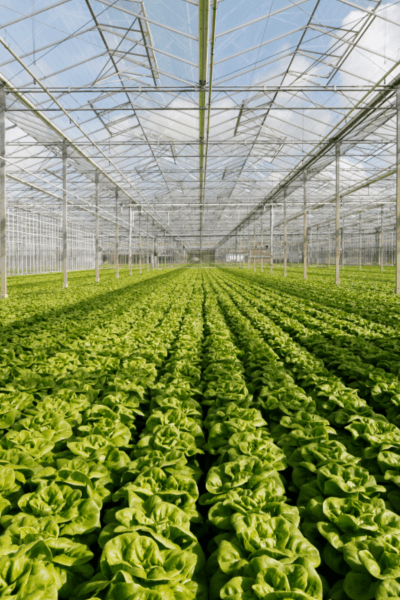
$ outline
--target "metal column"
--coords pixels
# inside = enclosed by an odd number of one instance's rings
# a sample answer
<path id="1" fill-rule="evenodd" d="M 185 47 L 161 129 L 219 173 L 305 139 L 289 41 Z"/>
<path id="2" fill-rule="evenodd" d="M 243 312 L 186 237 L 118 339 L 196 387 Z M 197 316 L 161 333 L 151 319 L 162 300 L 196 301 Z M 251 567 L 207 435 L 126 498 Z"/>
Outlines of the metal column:
<path id="1" fill-rule="evenodd" d="M 139 273 L 142 274 L 142 254 L 141 235 L 141 210 L 139 210 Z"/>
<path id="2" fill-rule="evenodd" d="M 260 272 L 263 273 L 263 222 L 264 206 L 261 213 L 260 225 L 261 227 L 260 252 L 260 256 L 261 254 L 260 261 Z"/>
<path id="3" fill-rule="evenodd" d="M 119 234 L 118 211 L 118 188 L 116 188 L 115 193 L 115 215 L 116 219 L 115 226 L 115 262 L 116 274 L 116 278 L 119 278 Z"/>
<path id="4" fill-rule="evenodd" d="M 270 252 L 270 272 L 272 275 L 273 271 L 273 251 L 274 231 L 274 209 L 272 205 L 270 207 L 270 247 L 271 245 Z"/>
<path id="5" fill-rule="evenodd" d="M 319 264 L 319 227 L 317 227 L 317 250 L 316 265 L 318 268 Z"/>
<path id="6" fill-rule="evenodd" d="M 338 285 L 340 284 L 340 142 L 336 142 L 336 200 L 335 229 L 335 284 Z"/>
<path id="7" fill-rule="evenodd" d="M 95 177 L 95 204 L 96 208 L 95 225 L 95 282 L 100 282 L 99 273 L 99 206 L 98 189 L 99 179 L 99 175 L 96 170 Z"/>
<path id="8" fill-rule="evenodd" d="M 63 245 L 62 259 L 63 265 L 63 288 L 68 288 L 67 263 L 67 254 L 68 250 L 67 241 L 67 178 L 67 143 L 64 138 L 62 148 L 63 176 L 63 229 L 62 233 Z"/>
<path id="9" fill-rule="evenodd" d="M 0 273 L 1 281 L 0 298 L 4 299 L 8 297 L 7 290 L 7 265 L 6 242 L 6 163 L 5 159 L 6 153 L 6 128 L 5 123 L 6 101 L 6 94 L 4 86 L 0 86 Z"/>
<path id="10" fill-rule="evenodd" d="M 133 213 L 132 206 L 129 206 L 129 229 L 128 250 L 128 255 L 129 271 L 129 275 L 132 276 L 132 240 L 133 218 Z"/>
<path id="11" fill-rule="evenodd" d="M 362 262 L 361 246 L 362 236 L 362 214 L 360 210 L 359 217 L 359 235 L 358 252 L 359 266 L 359 270 L 361 270 Z"/>
<path id="12" fill-rule="evenodd" d="M 152 263 L 152 269 L 154 272 L 155 266 L 155 239 L 153 236 L 153 246 Z"/>
<path id="13" fill-rule="evenodd" d="M 384 265 L 383 244 L 383 205 L 381 205 L 380 210 L 380 222 L 381 220 L 380 227 L 380 263 L 381 271 L 385 270 L 384 269 Z"/>
<path id="14" fill-rule="evenodd" d="M 396 91 L 397 109 L 396 138 L 397 147 L 396 150 L 396 284 L 395 293 L 400 295 L 400 86 Z"/>
<path id="15" fill-rule="evenodd" d="M 288 276 L 287 275 L 287 200 L 286 202 L 287 195 L 287 191 L 285 187 L 284 194 L 284 277 Z"/>
<path id="16" fill-rule="evenodd" d="M 303 235 L 303 276 L 306 281 L 307 275 L 308 251 L 307 227 L 307 171 L 304 174 L 304 212 Z"/>

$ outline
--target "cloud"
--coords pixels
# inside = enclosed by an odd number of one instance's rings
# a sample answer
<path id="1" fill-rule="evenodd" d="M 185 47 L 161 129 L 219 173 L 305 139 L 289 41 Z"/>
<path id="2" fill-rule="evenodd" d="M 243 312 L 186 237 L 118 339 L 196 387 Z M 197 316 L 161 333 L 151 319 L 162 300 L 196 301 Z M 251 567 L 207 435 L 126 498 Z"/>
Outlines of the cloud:
<path id="1" fill-rule="evenodd" d="M 395 24 L 400 22 L 400 4 L 385 4 L 378 9 L 377 13 L 385 19 L 377 18 L 363 35 L 359 43 L 360 47 L 354 48 L 344 64 L 340 76 L 340 83 L 346 85 L 363 84 L 367 78 L 370 82 L 378 82 L 395 63 L 400 60 L 400 26 Z M 353 27 L 358 20 L 365 16 L 365 12 L 353 10 L 343 19 L 343 28 Z M 391 74 L 390 78 L 400 71 L 398 67 L 395 72 Z"/>

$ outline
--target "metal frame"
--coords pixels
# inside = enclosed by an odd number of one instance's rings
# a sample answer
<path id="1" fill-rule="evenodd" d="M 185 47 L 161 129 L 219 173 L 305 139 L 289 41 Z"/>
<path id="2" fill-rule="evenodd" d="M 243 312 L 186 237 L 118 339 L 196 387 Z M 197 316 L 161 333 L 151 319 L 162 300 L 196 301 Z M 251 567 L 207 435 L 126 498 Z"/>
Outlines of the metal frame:
<path id="1" fill-rule="evenodd" d="M 6 204 L 43 215 L 63 216 L 64 233 L 70 224 L 79 223 L 94 232 L 98 249 L 100 227 L 105 251 L 111 253 L 117 227 L 120 252 L 127 254 L 130 272 L 134 238 L 142 267 L 142 234 L 146 233 L 146 256 L 160 254 L 158 266 L 164 264 L 157 240 L 163 240 L 164 261 L 168 256 L 184 256 L 187 250 L 233 254 L 255 228 L 263 235 L 261 220 L 265 205 L 285 205 L 283 213 L 275 209 L 274 240 L 283 239 L 285 275 L 291 252 L 291 239 L 303 233 L 305 258 L 312 233 L 316 228 L 321 248 L 331 246 L 330 223 L 336 221 L 335 280 L 339 284 L 340 254 L 339 238 L 340 218 L 346 222 L 343 238 L 359 232 L 361 218 L 362 236 L 380 219 L 380 206 L 384 206 L 380 229 L 387 232 L 397 224 L 398 264 L 396 290 L 400 294 L 400 74 L 396 48 L 382 52 L 368 40 L 381 22 L 397 33 L 400 24 L 379 0 L 367 11 L 360 0 L 333 0 L 328 11 L 319 0 L 291 2 L 268 13 L 257 0 L 246 1 L 246 22 L 228 3 L 215 0 L 189 1 L 172 21 L 168 3 L 132 1 L 128 4 L 106 0 L 62 0 L 31 13 L 28 0 L 22 0 L 17 9 L 3 8 L 0 44 L 0 204 L 1 232 L 6 232 Z M 384 60 L 386 69 L 363 73 L 355 68 L 354 54 Z M 13 40 L 32 31 L 32 21 L 40 32 L 40 42 L 21 50 Z M 63 19 L 57 34 L 52 24 L 67 10 L 77 11 L 76 18 Z M 6 234 L 1 235 L 1 270 L 6 272 Z M 115 194 L 123 211 L 115 215 Z M 307 203 L 303 196 L 304 177 L 307 181 Z M 8 293 L 2 277 L 2 298 Z M 99 257 L 97 251 L 96 277 L 98 281 Z M 67 285 L 66 257 L 63 282 Z"/>

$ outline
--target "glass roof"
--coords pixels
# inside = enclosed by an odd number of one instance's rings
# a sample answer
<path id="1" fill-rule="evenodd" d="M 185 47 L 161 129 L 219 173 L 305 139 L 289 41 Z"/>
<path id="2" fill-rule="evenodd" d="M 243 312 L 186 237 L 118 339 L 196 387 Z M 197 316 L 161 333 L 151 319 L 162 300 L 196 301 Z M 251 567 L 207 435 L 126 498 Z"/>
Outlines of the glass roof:
<path id="1" fill-rule="evenodd" d="M 155 237 L 167 236 L 188 249 L 228 247 L 236 235 L 246 235 L 270 219 L 269 205 L 275 205 L 275 230 L 278 235 L 283 226 L 283 204 L 286 200 L 289 233 L 300 233 L 306 196 L 310 227 L 326 231 L 334 222 L 336 153 L 340 153 L 340 185 L 343 226 L 354 227 L 362 210 L 364 228 L 374 231 L 380 224 L 380 208 L 383 204 L 386 227 L 395 227 L 396 88 L 400 85 L 400 2 L 369 0 L 147 0 L 0 0 L 0 79 L 7 89 L 7 200 L 9 205 L 61 216 L 63 143 L 67 150 L 69 219 L 94 228 L 95 176 L 98 172 L 101 225 L 104 234 L 112 234 L 117 213 L 122 235 L 128 236 L 128 207 L 133 205 L 135 234 L 140 227 Z"/>

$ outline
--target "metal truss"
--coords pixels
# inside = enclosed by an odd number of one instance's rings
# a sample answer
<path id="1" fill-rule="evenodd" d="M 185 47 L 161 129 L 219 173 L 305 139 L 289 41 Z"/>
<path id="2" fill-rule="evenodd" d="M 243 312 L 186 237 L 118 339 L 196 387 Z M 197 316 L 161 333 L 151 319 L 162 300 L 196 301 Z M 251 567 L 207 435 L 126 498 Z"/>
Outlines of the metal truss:
<path id="1" fill-rule="evenodd" d="M 275 234 L 282 237 L 285 225 L 290 235 L 301 235 L 305 211 L 308 216 L 307 228 L 325 234 L 333 225 L 338 195 L 335 176 L 338 142 L 340 146 L 340 216 L 349 232 L 359 227 L 358 213 L 365 214 L 365 227 L 381 226 L 381 208 L 384 204 L 384 227 L 395 227 L 397 114 L 396 91 L 399 85 L 400 9 L 377 0 L 286 0 L 278 6 L 272 2 L 215 0 L 136 1 L 132 0 L 54 0 L 32 12 L 32 0 L 0 0 L 0 82 L 6 89 L 6 142 L 7 206 L 61 218 L 64 193 L 67 198 L 69 219 L 95 231 L 95 184 L 98 180 L 98 201 L 101 232 L 112 238 L 117 221 L 121 238 L 128 240 L 130 210 L 135 213 L 133 229 L 155 239 L 170 239 L 176 247 L 204 251 L 231 247 L 237 237 L 257 229 L 270 227 L 268 206 L 275 206 Z M 63 187 L 63 142 L 67 149 L 67 186 Z M 307 209 L 303 203 L 305 174 L 307 183 Z M 117 189 L 119 208 L 114 204 Z"/>

